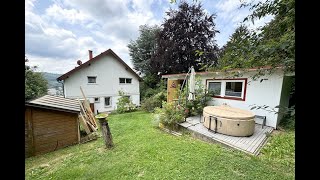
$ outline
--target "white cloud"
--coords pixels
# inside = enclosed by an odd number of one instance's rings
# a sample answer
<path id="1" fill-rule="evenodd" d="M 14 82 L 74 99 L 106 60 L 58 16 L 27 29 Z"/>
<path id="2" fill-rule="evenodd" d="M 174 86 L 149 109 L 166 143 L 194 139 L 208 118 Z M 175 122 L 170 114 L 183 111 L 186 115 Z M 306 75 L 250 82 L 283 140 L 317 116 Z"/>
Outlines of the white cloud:
<path id="1" fill-rule="evenodd" d="M 169 10 L 169 7 L 176 8 L 177 4 L 171 4 L 167 1 L 155 0 L 66 0 L 54 0 L 45 6 L 40 6 L 44 1 L 27 0 L 25 3 L 26 27 L 25 25 L 26 41 L 26 53 L 29 57 L 31 63 L 38 64 L 40 69 L 50 72 L 64 73 L 70 70 L 76 66 L 76 60 L 81 59 L 84 63 L 88 58 L 88 49 L 93 50 L 93 55 L 95 56 L 110 48 L 124 60 L 128 65 L 132 67 L 127 46 L 130 40 L 135 40 L 139 33 L 139 26 L 145 24 L 152 25 L 156 24 L 160 25 L 166 16 L 165 12 Z M 211 1 L 204 0 L 205 10 L 208 14 L 216 13 L 217 15 L 215 22 L 221 33 L 217 34 L 216 40 L 219 45 L 223 45 L 239 23 L 249 13 L 248 10 L 239 10 L 237 9 L 240 4 L 239 0 L 221 0 L 215 3 Z M 255 23 L 252 27 L 258 27 L 263 21 Z M 39 7 L 47 7 L 40 10 Z"/>
<path id="2" fill-rule="evenodd" d="M 33 9 L 35 0 L 26 0 L 25 3 L 25 10 L 27 11 L 31 11 Z"/>
<path id="3" fill-rule="evenodd" d="M 67 9 L 62 7 L 57 4 L 53 4 L 48 8 L 46 10 L 46 15 L 51 18 L 57 21 L 61 22 L 65 21 L 72 24 L 78 23 L 82 23 L 86 21 L 88 21 L 92 18 L 87 14 L 85 13 L 75 9 Z"/>
<path id="4" fill-rule="evenodd" d="M 211 5 L 217 12 L 217 26 L 219 29 L 221 33 L 217 34 L 217 42 L 220 47 L 221 47 L 228 41 L 230 36 L 233 34 L 235 29 L 242 23 L 243 23 L 244 18 L 251 14 L 252 10 L 251 12 L 248 7 L 244 8 L 239 8 L 241 4 L 241 0 L 221 0 L 216 3 L 218 4 Z M 246 25 L 251 29 L 255 29 L 269 22 L 272 18 L 272 16 L 267 16 L 255 21 L 255 25 L 250 22 L 246 22 L 245 25 Z M 254 1 L 256 2 L 261 1 L 259 2 L 263 2 L 266 0 L 257 0 L 259 1 Z M 248 0 L 247 2 L 252 2 L 252 0 Z M 208 3 L 210 2 L 205 2 Z"/>
<path id="5" fill-rule="evenodd" d="M 156 0 L 147 0 L 149 1 L 143 0 L 133 0 L 131 1 L 133 6 L 133 7 L 135 10 L 135 12 L 143 13 L 144 12 L 151 12 L 151 7 L 152 3 Z"/>
<path id="6" fill-rule="evenodd" d="M 225 13 L 229 13 L 232 12 L 238 8 L 241 4 L 240 0 L 221 0 L 223 1 L 219 1 L 216 6 L 217 8 L 218 9 L 223 12 Z"/>
<path id="7" fill-rule="evenodd" d="M 26 54 L 27 58 L 28 56 L 29 61 L 27 64 L 27 65 L 34 66 L 38 66 L 37 71 L 42 72 L 50 72 L 54 73 L 63 74 L 77 66 L 76 61 L 77 60 L 71 59 L 64 59 L 63 63 L 61 63 L 61 60 L 57 58 L 47 57 L 35 56 L 30 54 Z"/>
<path id="8" fill-rule="evenodd" d="M 129 11 L 127 7 L 127 1 L 123 0 L 116 0 L 118 1 L 110 0 L 89 0 L 91 1 L 85 0 L 66 0 L 62 2 L 66 5 L 77 9 L 91 15 L 99 20 L 107 20 L 110 18 L 114 18 L 123 17 Z"/>
<path id="9" fill-rule="evenodd" d="M 254 25 L 251 21 L 246 23 L 246 25 L 247 25 L 249 29 L 253 29 L 256 30 L 261 27 L 270 22 L 274 17 L 273 15 L 268 15 L 263 18 L 259 19 L 258 19 L 254 21 Z"/>

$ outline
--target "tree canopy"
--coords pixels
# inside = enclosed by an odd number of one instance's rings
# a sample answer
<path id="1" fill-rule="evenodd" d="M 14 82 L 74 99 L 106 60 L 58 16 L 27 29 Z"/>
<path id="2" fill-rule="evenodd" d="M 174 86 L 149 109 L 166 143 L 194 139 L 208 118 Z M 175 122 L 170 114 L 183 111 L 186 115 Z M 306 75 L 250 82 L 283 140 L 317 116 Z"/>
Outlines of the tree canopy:
<path id="1" fill-rule="evenodd" d="M 229 40 L 226 45 L 222 47 L 221 57 L 218 62 L 218 66 L 217 68 L 225 70 L 229 69 L 246 67 L 250 61 L 252 54 L 250 50 L 254 43 L 253 37 L 252 36 L 252 32 L 250 32 L 246 26 L 242 24 L 242 25 L 239 26 L 231 36 Z"/>
<path id="2" fill-rule="evenodd" d="M 145 73 L 150 73 L 151 68 L 150 65 L 150 60 L 154 53 L 155 53 L 156 43 L 156 34 L 160 31 L 160 27 L 156 25 L 154 26 L 143 25 L 139 27 L 140 36 L 134 41 L 132 39 L 128 45 L 129 51 L 129 55 L 130 55 L 133 62 L 134 69 L 141 72 L 142 73 L 147 74 Z"/>
<path id="3" fill-rule="evenodd" d="M 254 19 L 260 18 L 269 14 L 275 15 L 274 19 L 266 26 L 262 27 L 260 36 L 262 40 L 257 43 L 255 56 L 254 58 L 255 62 L 261 63 L 263 65 L 265 64 L 273 66 L 273 67 L 280 66 L 284 67 L 285 72 L 295 72 L 295 0 L 275 0 L 273 1 L 267 1 L 263 3 L 253 5 L 251 8 L 255 11 L 245 20 L 250 20 L 254 21 Z"/>
<path id="4" fill-rule="evenodd" d="M 187 72 L 189 68 L 193 65 L 196 71 L 200 71 L 202 64 L 216 64 L 219 49 L 215 41 L 215 36 L 217 32 L 214 21 L 215 15 L 208 15 L 203 9 L 201 5 L 195 3 L 191 5 L 185 2 L 181 2 L 178 7 L 178 10 L 170 9 L 167 13 L 169 18 L 165 20 L 163 24 L 162 23 L 163 29 L 157 34 L 157 45 L 156 52 L 151 59 L 151 66 L 154 71 L 160 72 L 160 74 L 178 73 Z M 195 55 L 197 51 L 211 52 L 200 56 Z"/>
<path id="5" fill-rule="evenodd" d="M 34 71 L 36 68 L 36 66 L 32 67 L 25 65 L 25 100 L 29 100 L 35 98 L 40 97 L 46 94 L 47 94 L 47 89 L 48 83 L 46 79 L 44 78 L 40 72 L 34 72 Z M 25 59 L 25 63 L 29 61 L 26 57 Z"/>
<path id="6" fill-rule="evenodd" d="M 261 28 L 260 33 L 254 32 L 250 33 L 246 30 L 244 31 L 243 27 L 239 27 L 231 37 L 224 49 L 224 52 L 219 62 L 226 65 L 225 68 L 232 67 L 230 68 L 239 67 L 252 67 L 271 66 L 272 68 L 268 70 L 271 74 L 276 67 L 283 67 L 285 72 L 295 72 L 295 0 L 267 0 L 267 1 L 254 4 L 243 3 L 242 6 L 248 6 L 254 12 L 244 19 L 244 21 L 254 21 L 268 15 L 275 15 L 271 22 Z"/>

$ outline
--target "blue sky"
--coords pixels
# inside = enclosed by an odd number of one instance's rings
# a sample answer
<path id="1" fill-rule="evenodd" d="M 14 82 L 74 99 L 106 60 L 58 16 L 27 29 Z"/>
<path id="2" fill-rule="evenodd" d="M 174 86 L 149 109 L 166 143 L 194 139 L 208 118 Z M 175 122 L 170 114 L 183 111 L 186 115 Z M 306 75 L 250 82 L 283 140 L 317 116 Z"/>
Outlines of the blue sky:
<path id="1" fill-rule="evenodd" d="M 110 48 L 117 54 L 132 68 L 132 64 L 127 45 L 131 40 L 135 40 L 139 35 L 139 26 L 144 24 L 153 25 L 161 25 L 166 16 L 165 13 L 170 8 L 176 9 L 178 4 L 171 4 L 169 0 L 63 0 L 51 0 L 49 1 L 25 0 L 25 47 L 26 55 L 30 61 L 28 65 L 38 65 L 38 71 L 43 71 L 55 73 L 65 73 L 77 66 L 76 61 L 80 59 L 83 63 L 88 60 L 88 50 L 93 50 L 93 57 Z M 216 29 L 220 31 L 215 38 L 215 39 L 220 48 L 226 43 L 235 29 L 250 12 L 247 7 L 239 9 L 242 0 L 197 0 L 203 4 L 203 7 L 208 14 L 216 14 Z M 267 17 L 256 21 L 255 24 L 247 24 L 249 28 L 254 29 L 263 25 L 271 20 L 272 16 Z M 188 2 L 194 2 L 190 0 Z"/>

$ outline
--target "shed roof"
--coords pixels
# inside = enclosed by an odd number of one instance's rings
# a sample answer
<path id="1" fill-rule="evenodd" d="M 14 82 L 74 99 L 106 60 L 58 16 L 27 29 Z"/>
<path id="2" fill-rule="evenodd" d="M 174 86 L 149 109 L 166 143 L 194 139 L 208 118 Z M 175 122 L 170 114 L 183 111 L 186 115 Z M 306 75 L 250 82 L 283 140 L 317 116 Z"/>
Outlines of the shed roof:
<path id="1" fill-rule="evenodd" d="M 80 111 L 80 106 L 78 100 L 66 98 L 59 96 L 46 95 L 39 98 L 26 102 L 26 106 L 40 107 L 42 108 L 51 109 L 55 110 L 68 112 L 75 113 L 79 113 Z"/>

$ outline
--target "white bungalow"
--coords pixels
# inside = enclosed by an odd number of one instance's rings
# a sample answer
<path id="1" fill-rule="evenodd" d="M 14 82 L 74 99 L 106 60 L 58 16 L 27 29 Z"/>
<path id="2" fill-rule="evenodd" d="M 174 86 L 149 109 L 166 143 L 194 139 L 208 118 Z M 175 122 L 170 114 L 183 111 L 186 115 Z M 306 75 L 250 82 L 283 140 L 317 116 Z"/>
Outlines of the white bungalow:
<path id="1" fill-rule="evenodd" d="M 234 107 L 252 111 L 257 115 L 262 116 L 266 116 L 266 125 L 271 127 L 276 128 L 283 116 L 283 114 L 272 111 L 271 109 L 279 105 L 282 107 L 289 107 L 290 90 L 291 84 L 293 81 L 293 75 L 286 75 L 281 68 L 278 68 L 274 74 L 261 76 L 258 80 L 253 80 L 252 76 L 258 72 L 257 68 L 252 69 L 240 70 L 233 70 L 228 72 L 237 72 L 243 75 L 237 78 L 232 77 L 225 72 L 220 71 L 214 72 L 196 72 L 196 77 L 200 76 L 203 84 L 207 90 L 211 90 L 215 91 L 215 94 L 209 102 L 208 105 L 219 105 L 226 104 Z M 186 73 L 181 74 L 171 74 L 163 75 L 162 78 L 168 78 L 168 83 L 167 87 L 168 95 L 168 101 L 172 101 L 172 99 L 177 98 L 176 90 L 177 84 L 181 84 L 186 77 Z M 258 109 L 250 110 L 255 105 L 261 106 L 265 105 L 270 107 L 266 109 Z M 268 69 L 266 66 L 261 69 Z M 280 109 L 275 108 L 276 112 Z"/>

